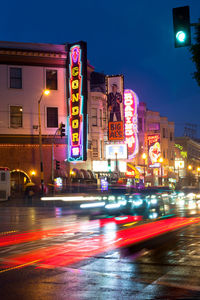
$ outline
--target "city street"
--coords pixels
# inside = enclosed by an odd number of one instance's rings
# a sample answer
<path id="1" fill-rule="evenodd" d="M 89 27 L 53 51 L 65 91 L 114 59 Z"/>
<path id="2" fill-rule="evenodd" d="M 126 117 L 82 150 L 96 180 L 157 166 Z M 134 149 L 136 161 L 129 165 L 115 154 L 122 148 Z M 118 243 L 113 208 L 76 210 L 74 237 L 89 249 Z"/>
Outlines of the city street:
<path id="1" fill-rule="evenodd" d="M 134 299 L 200 299 L 200 276 L 199 272 L 200 262 L 199 250 L 200 242 L 200 224 L 198 215 L 191 215 L 186 218 L 175 218 L 148 222 L 143 222 L 131 217 L 106 218 L 101 215 L 101 220 L 97 217 L 92 219 L 87 215 L 70 214 L 68 208 L 52 207 L 6 207 L 4 203 L 0 203 L 0 214 L 1 221 L 0 230 L 0 279 L 1 299 Z"/>

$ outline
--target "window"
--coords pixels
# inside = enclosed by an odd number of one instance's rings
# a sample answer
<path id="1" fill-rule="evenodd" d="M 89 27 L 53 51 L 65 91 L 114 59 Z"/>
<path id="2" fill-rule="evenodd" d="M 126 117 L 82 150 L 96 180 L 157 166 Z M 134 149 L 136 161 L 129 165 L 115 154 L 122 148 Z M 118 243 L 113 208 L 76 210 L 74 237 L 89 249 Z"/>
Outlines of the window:
<path id="1" fill-rule="evenodd" d="M 88 140 L 88 149 L 90 149 L 91 151 L 92 147 L 92 141 Z"/>
<path id="2" fill-rule="evenodd" d="M 3 172 L 1 174 L 1 181 L 6 181 L 6 174 L 7 173 Z"/>
<path id="3" fill-rule="evenodd" d="M 93 157 L 98 157 L 98 141 L 96 140 L 92 140 L 92 144 L 93 150 L 92 148 L 93 152 Z"/>
<path id="4" fill-rule="evenodd" d="M 101 157 L 99 158 L 103 159 L 103 140 L 100 140 L 100 153 Z"/>
<path id="5" fill-rule="evenodd" d="M 99 110 L 100 114 L 100 127 L 102 127 L 103 126 L 103 122 L 102 109 Z"/>
<path id="6" fill-rule="evenodd" d="M 47 127 L 50 128 L 57 128 L 58 126 L 58 108 L 56 107 L 47 107 Z"/>
<path id="7" fill-rule="evenodd" d="M 170 132 L 170 141 L 173 141 L 173 134 L 174 133 Z"/>
<path id="8" fill-rule="evenodd" d="M 165 156 L 165 150 L 163 150 L 163 158 L 167 158 Z"/>
<path id="9" fill-rule="evenodd" d="M 150 123 L 148 126 L 149 131 L 159 131 L 160 129 L 160 123 Z"/>
<path id="10" fill-rule="evenodd" d="M 21 89 L 22 89 L 22 68 L 10 67 L 10 88 Z"/>
<path id="11" fill-rule="evenodd" d="M 165 128 L 163 128 L 163 138 L 167 137 L 166 136 Z"/>
<path id="12" fill-rule="evenodd" d="M 105 129 L 106 125 L 106 111 L 107 110 L 103 109 L 103 126 Z"/>
<path id="13" fill-rule="evenodd" d="M 142 118 L 138 118 L 138 129 L 140 132 L 143 131 L 142 120 Z"/>
<path id="14" fill-rule="evenodd" d="M 92 114 L 92 126 L 97 126 L 97 109 L 96 108 L 92 108 L 92 112 L 91 110 Z"/>
<path id="15" fill-rule="evenodd" d="M 57 70 L 46 70 L 46 88 L 50 90 L 57 90 Z"/>
<path id="16" fill-rule="evenodd" d="M 15 128 L 21 128 L 23 125 L 23 111 L 22 106 L 10 106 L 10 127 Z"/>

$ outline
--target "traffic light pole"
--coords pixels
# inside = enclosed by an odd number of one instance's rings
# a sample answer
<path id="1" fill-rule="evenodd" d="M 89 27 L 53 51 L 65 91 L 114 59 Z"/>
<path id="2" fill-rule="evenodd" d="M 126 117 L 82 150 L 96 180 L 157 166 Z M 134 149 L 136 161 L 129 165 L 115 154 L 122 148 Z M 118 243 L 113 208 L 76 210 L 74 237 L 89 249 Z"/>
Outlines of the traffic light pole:
<path id="1" fill-rule="evenodd" d="M 51 176 L 52 182 L 53 192 L 54 194 L 54 148 L 55 138 L 57 133 L 60 129 L 58 128 L 55 133 L 53 139 L 52 144 L 52 148 L 51 163 Z"/>

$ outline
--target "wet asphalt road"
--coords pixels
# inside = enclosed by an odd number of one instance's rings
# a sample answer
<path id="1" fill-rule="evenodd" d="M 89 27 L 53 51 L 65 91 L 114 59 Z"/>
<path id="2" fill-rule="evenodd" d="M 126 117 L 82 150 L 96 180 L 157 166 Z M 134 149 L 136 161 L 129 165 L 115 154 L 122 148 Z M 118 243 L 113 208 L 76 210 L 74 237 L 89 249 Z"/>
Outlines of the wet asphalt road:
<path id="1" fill-rule="evenodd" d="M 193 224 L 157 240 L 156 246 L 153 242 L 140 247 L 126 247 L 120 248 L 110 247 L 111 241 L 117 237 L 117 232 L 128 228 L 126 222 L 119 225 L 112 222 L 102 226 L 98 219 L 90 220 L 88 216 L 69 215 L 66 208 L 46 207 L 8 207 L 0 204 L 0 299 L 114 299 L 200 299 L 200 223 Z M 103 243 L 99 236 L 104 237 Z M 138 226 L 135 221 L 132 226 Z"/>

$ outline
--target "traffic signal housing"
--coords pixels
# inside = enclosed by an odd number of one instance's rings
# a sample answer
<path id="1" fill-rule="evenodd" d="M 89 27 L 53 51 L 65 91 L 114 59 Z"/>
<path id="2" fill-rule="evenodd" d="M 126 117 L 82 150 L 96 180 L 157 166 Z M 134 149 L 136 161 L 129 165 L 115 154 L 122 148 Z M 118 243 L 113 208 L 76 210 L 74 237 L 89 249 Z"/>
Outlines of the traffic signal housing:
<path id="1" fill-rule="evenodd" d="M 108 172 L 111 172 L 111 159 L 108 159 Z"/>
<path id="2" fill-rule="evenodd" d="M 60 168 L 60 161 L 56 160 L 56 170 L 59 170 Z"/>
<path id="3" fill-rule="evenodd" d="M 183 47 L 191 45 L 191 38 L 190 17 L 189 6 L 183 6 L 185 7 L 181 7 L 173 8 L 173 22 L 174 34 L 174 38 L 175 48 Z"/>
<path id="4" fill-rule="evenodd" d="M 61 139 L 64 135 L 65 137 L 65 124 L 61 123 L 60 126 L 60 133 Z"/>

